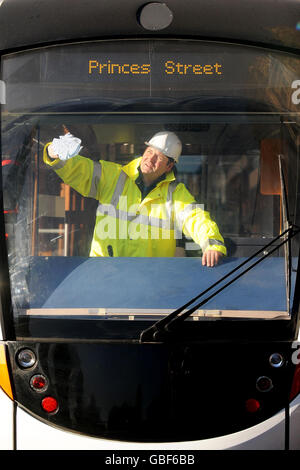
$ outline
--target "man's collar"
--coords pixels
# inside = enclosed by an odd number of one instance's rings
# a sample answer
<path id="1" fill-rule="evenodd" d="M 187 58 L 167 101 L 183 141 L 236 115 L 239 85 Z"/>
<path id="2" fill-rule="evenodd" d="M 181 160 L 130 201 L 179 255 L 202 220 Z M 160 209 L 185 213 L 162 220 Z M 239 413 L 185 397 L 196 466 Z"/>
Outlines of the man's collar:
<path id="1" fill-rule="evenodd" d="M 142 157 L 140 157 L 133 160 L 123 167 L 122 168 L 122 169 L 129 177 L 135 181 L 139 176 L 139 171 L 140 163 L 142 159 Z M 171 170 L 171 171 L 164 175 L 165 177 L 160 180 L 164 181 L 171 181 L 175 180 L 175 176 L 173 170 Z"/>
<path id="2" fill-rule="evenodd" d="M 166 179 L 166 172 L 148 185 L 146 185 L 144 181 L 142 172 L 139 165 L 138 170 L 139 174 L 135 181 L 137 185 L 142 186 L 146 188 L 149 187 L 149 188 L 153 188 L 160 182 Z"/>

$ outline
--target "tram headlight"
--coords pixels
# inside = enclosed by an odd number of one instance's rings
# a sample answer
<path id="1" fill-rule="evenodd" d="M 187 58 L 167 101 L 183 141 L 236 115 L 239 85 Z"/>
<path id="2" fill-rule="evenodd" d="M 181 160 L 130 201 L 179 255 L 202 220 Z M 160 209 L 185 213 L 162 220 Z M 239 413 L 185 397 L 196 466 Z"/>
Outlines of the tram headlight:
<path id="1" fill-rule="evenodd" d="M 34 352 L 30 349 L 26 349 L 28 348 L 20 350 L 17 354 L 17 362 L 20 367 L 25 369 L 33 367 L 36 362 L 36 356 Z"/>
<path id="2" fill-rule="evenodd" d="M 277 368 L 282 367 L 283 363 L 284 365 L 284 360 L 283 356 L 279 353 L 272 353 L 269 358 L 269 362 L 272 367 Z"/>

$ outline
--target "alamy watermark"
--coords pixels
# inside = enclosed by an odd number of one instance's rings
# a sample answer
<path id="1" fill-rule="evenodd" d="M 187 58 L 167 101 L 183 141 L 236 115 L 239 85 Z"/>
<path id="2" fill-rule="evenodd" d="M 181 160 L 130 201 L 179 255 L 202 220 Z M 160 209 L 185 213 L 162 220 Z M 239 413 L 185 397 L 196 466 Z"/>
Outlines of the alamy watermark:
<path id="1" fill-rule="evenodd" d="M 291 88 L 296 89 L 292 94 L 291 99 L 293 104 L 298 105 L 300 102 L 300 79 L 296 80 L 295 79 L 292 83 Z"/>
<path id="2" fill-rule="evenodd" d="M 0 104 L 6 104 L 6 86 L 4 81 L 0 80 Z"/>
<path id="3" fill-rule="evenodd" d="M 297 365 L 300 364 L 300 342 L 298 341 L 294 341 L 292 344 L 292 349 L 296 349 L 293 353 L 291 359 L 293 364 Z"/>
<path id="4" fill-rule="evenodd" d="M 202 218 L 204 215 L 204 206 L 201 204 L 190 204 L 176 214 L 174 205 L 167 203 L 163 204 L 151 204 L 151 216 L 148 212 L 147 207 L 134 204 L 128 207 L 127 202 L 127 196 L 120 196 L 119 201 L 118 208 L 111 204 L 101 204 L 98 206 L 97 213 L 98 218 L 95 231 L 98 238 L 102 240 L 107 239 L 153 239 L 182 239 L 183 225 L 189 220 L 187 218 L 196 216 Z"/>

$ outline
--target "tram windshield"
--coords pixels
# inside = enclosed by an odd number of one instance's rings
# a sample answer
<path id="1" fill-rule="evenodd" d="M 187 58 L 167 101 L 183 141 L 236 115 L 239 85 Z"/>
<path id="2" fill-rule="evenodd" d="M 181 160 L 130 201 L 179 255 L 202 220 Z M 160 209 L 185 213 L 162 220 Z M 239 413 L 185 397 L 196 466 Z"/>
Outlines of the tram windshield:
<path id="1" fill-rule="evenodd" d="M 288 320 L 292 317 L 299 245 L 294 229 L 299 226 L 299 180 L 300 104 L 299 59 L 295 55 L 244 46 L 173 40 L 133 41 L 110 41 L 54 46 L 3 56 L 1 64 L 2 109 L 1 124 L 2 182 L 4 199 L 5 235 L 8 255 L 12 302 L 17 335 L 22 336 L 25 323 L 33 337 L 35 321 L 51 320 L 53 326 L 43 333 L 59 337 L 60 321 L 95 320 L 98 324 L 109 319 L 116 330 L 120 330 L 120 321 L 147 322 L 153 324 L 213 285 L 233 270 L 239 273 L 239 265 L 251 257 L 261 261 L 194 311 L 186 321 L 241 319 Z M 159 132 L 174 132 L 182 144 L 181 155 L 171 171 L 163 173 L 155 186 L 144 194 L 137 180 L 144 180 L 139 161 L 152 137 Z M 75 155 L 67 159 L 51 159 L 46 145 L 59 137 L 71 136 L 81 139 Z M 121 166 L 132 183 L 123 211 L 124 193 L 114 206 L 112 200 Z M 202 260 L 207 247 L 222 252 L 222 259 L 215 267 L 203 266 Z M 176 210 L 183 218 L 193 206 L 196 221 L 169 226 L 165 215 L 170 205 L 170 224 L 177 220 Z M 167 189 L 174 180 L 179 202 L 168 204 Z"/>

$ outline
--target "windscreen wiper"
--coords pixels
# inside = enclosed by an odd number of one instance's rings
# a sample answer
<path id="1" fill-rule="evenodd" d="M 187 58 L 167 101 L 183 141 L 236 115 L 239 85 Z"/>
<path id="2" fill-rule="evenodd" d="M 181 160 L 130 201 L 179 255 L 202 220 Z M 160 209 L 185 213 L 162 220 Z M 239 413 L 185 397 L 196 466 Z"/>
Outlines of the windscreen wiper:
<path id="1" fill-rule="evenodd" d="M 289 241 L 293 237 L 300 232 L 300 227 L 291 224 L 287 229 L 264 246 L 217 281 L 185 304 L 174 311 L 164 318 L 160 320 L 150 327 L 142 332 L 140 336 L 140 342 L 147 342 L 160 341 L 164 340 L 189 316 L 226 288 L 237 280 Z M 207 297 L 192 307 L 188 310 L 185 310 L 199 299 L 223 283 L 227 279 L 242 268 L 249 263 L 261 253 L 264 255 L 253 262 L 241 272 L 239 273 Z M 270 250 L 267 249 L 280 239 L 283 240 Z"/>

